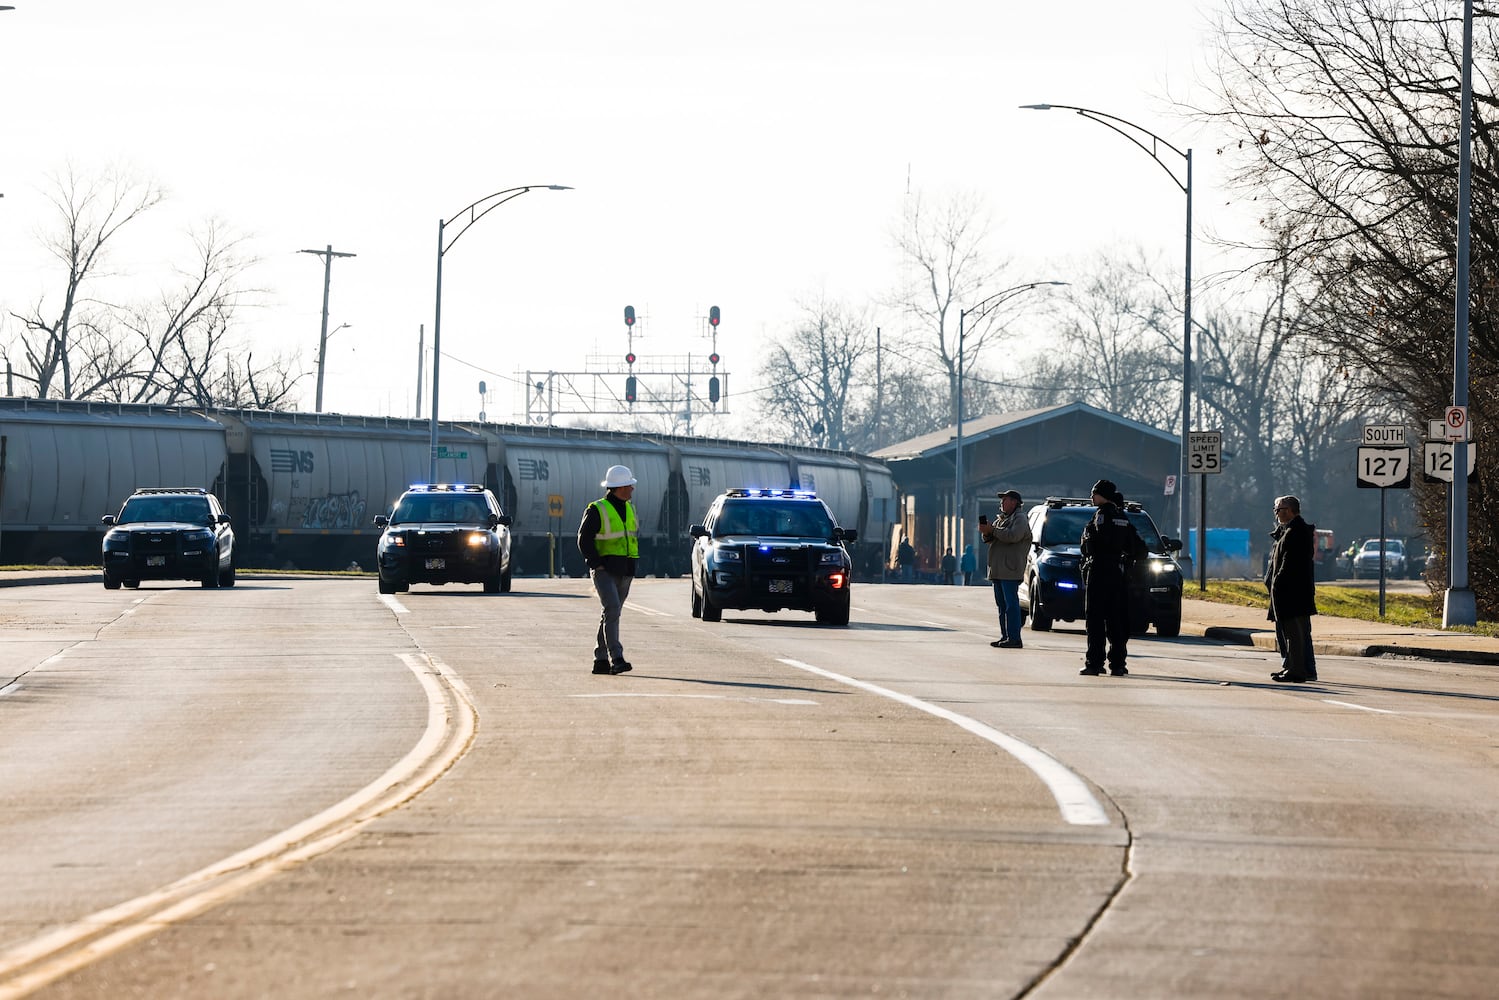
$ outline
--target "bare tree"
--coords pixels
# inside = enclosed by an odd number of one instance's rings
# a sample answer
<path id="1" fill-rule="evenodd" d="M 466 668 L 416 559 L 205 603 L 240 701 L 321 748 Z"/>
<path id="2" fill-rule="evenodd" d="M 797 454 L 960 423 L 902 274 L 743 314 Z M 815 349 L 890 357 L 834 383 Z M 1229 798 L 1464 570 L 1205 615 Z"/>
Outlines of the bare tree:
<path id="1" fill-rule="evenodd" d="M 959 193 L 932 205 L 920 193 L 910 196 L 893 238 L 907 276 L 894 301 L 912 323 L 912 354 L 929 360 L 945 377 L 948 389 L 947 423 L 955 422 L 957 407 L 960 312 L 1001 289 L 1005 262 L 993 262 L 986 248 L 990 217 L 979 195 Z M 1015 308 L 1001 306 L 962 332 L 965 365 L 976 362 L 986 345 L 1003 327 Z"/>
<path id="2" fill-rule="evenodd" d="M 873 392 L 863 374 L 873 365 L 873 326 L 843 304 L 820 298 L 801 303 L 802 317 L 784 338 L 772 343 L 768 357 L 760 369 L 760 377 L 769 383 L 761 410 L 763 427 L 773 428 L 783 439 L 839 449 L 867 447 L 873 428 L 864 426 L 872 416 Z"/>
<path id="3" fill-rule="evenodd" d="M 1217 103 L 1203 111 L 1241 137 L 1223 151 L 1241 160 L 1235 180 L 1264 207 L 1266 239 L 1258 248 L 1269 258 L 1279 256 L 1320 289 L 1303 320 L 1328 357 L 1346 359 L 1348 377 L 1377 395 L 1400 399 L 1413 421 L 1436 414 L 1450 395 L 1453 368 L 1450 336 L 1455 290 L 1455 248 L 1462 9 L 1443 0 L 1228 0 L 1221 27 Z M 1470 422 L 1480 434 L 1499 411 L 1499 186 L 1499 134 L 1492 127 L 1494 74 L 1499 48 L 1499 28 L 1491 11 L 1480 10 L 1475 24 L 1471 237 Z M 1470 494 L 1470 580 L 1484 616 L 1499 616 L 1499 493 L 1491 487 L 1499 467 L 1492 450 L 1479 451 L 1480 475 Z M 1421 485 L 1416 495 L 1432 537 L 1445 538 L 1442 494 Z"/>
<path id="4" fill-rule="evenodd" d="M 254 368 L 247 353 L 242 366 L 234 359 L 242 344 L 232 330 L 235 317 L 259 293 L 244 282 L 256 260 L 244 252 L 243 242 L 215 220 L 191 235 L 195 258 L 192 267 L 176 270 L 176 285 L 162 289 L 152 301 L 119 305 L 95 296 L 92 290 L 112 276 L 105 268 L 110 252 L 118 249 L 120 231 L 163 199 L 156 185 L 115 170 L 86 178 L 70 167 L 55 178 L 50 196 L 61 225 L 42 239 L 45 247 L 66 269 L 62 292 L 55 301 L 43 296 L 26 313 L 12 312 L 24 330 L 3 351 L 18 377 L 40 397 L 86 398 L 170 404 L 278 406 L 286 402 L 298 379 L 292 362 L 281 357 Z"/>
<path id="5" fill-rule="evenodd" d="M 60 229 L 42 236 L 43 248 L 66 269 L 61 295 L 53 301 L 41 298 L 26 312 L 10 312 L 23 325 L 23 332 L 4 352 L 17 377 L 33 386 L 37 397 L 75 398 L 77 393 L 75 368 L 100 354 L 100 367 L 128 366 L 129 358 L 118 356 L 111 342 L 112 317 L 108 305 L 88 297 L 86 286 L 106 275 L 107 256 L 120 230 L 163 199 L 161 191 L 153 184 L 112 168 L 95 177 L 83 177 L 70 165 L 53 177 L 46 196 L 59 215 Z"/>

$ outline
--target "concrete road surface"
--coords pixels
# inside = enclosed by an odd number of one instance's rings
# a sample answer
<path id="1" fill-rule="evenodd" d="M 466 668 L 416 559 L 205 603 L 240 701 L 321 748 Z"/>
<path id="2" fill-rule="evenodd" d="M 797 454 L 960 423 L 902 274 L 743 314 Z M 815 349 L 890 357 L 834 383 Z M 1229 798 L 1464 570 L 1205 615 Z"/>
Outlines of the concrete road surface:
<path id="1" fill-rule="evenodd" d="M 818 627 L 802 612 L 730 614 L 718 625 L 690 619 L 686 581 L 638 580 L 624 617 L 632 673 L 611 677 L 589 673 L 597 608 L 585 581 L 518 580 L 510 596 L 448 586 L 381 599 L 370 580 L 247 582 L 228 592 L 166 587 L 131 592 L 61 586 L 7 590 L 0 672 L 0 794 L 8 856 L 0 864 L 0 996 L 98 997 L 883 996 L 992 997 L 1487 996 L 1499 977 L 1499 681 L 1488 667 L 1320 656 L 1318 685 L 1274 685 L 1271 653 L 1190 638 L 1133 640 L 1129 678 L 1080 678 L 1081 629 L 1026 634 L 1024 650 L 996 650 L 993 600 L 982 588 L 857 587 L 850 628 Z"/>

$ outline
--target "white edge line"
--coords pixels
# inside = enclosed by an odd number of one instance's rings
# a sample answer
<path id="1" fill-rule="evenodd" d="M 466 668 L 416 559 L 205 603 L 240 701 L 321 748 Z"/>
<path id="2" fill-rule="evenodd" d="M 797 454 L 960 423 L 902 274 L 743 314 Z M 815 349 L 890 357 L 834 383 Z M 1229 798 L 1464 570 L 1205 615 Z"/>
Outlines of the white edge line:
<path id="1" fill-rule="evenodd" d="M 382 594 L 378 595 L 381 602 L 385 604 L 396 614 L 405 614 L 410 612 L 401 602 L 391 595 Z"/>
<path id="2" fill-rule="evenodd" d="M 1400 713 L 1394 711 L 1386 710 L 1330 699 L 1322 699 L 1323 703 L 1374 713 L 1395 715 Z"/>
<path id="3" fill-rule="evenodd" d="M 1082 779 L 1045 752 L 976 720 L 911 696 L 829 671 L 790 658 L 779 658 L 779 662 L 851 686 L 882 696 L 951 722 L 999 747 L 1024 764 L 1048 787 L 1057 803 L 1064 820 L 1071 825 L 1108 826 L 1110 822 L 1108 815 Z"/>
<path id="4" fill-rule="evenodd" d="M 666 693 L 633 692 L 605 692 L 578 694 L 567 696 L 573 698 L 657 698 L 714 700 L 792 705 L 815 705 L 819 703 L 809 699 L 740 697 L 716 694 Z"/>
<path id="5" fill-rule="evenodd" d="M 200 913 L 293 866 L 342 844 L 379 816 L 417 796 L 466 753 L 477 729 L 476 709 L 468 686 L 440 660 L 397 653 L 421 684 L 429 700 L 428 724 L 421 740 L 399 761 L 373 782 L 332 807 L 253 846 L 147 894 L 102 910 L 24 943 L 0 956 L 0 978 L 30 966 L 37 966 L 0 984 L 0 1000 L 19 998 L 168 925 Z M 432 674 L 440 673 L 461 699 L 452 731 L 442 688 Z M 35 964 L 113 926 L 119 928 L 41 966 Z"/>

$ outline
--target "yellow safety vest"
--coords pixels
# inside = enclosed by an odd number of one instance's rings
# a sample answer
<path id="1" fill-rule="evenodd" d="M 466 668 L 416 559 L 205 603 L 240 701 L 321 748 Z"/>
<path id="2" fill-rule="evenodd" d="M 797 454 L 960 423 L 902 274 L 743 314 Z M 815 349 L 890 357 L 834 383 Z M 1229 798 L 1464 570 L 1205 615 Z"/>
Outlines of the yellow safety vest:
<path id="1" fill-rule="evenodd" d="M 599 556 L 626 556 L 635 560 L 639 557 L 637 520 L 634 504 L 626 503 L 627 516 L 622 524 L 618 513 L 607 497 L 592 502 L 592 506 L 598 509 L 600 516 L 600 527 L 595 539 L 595 550 Z"/>

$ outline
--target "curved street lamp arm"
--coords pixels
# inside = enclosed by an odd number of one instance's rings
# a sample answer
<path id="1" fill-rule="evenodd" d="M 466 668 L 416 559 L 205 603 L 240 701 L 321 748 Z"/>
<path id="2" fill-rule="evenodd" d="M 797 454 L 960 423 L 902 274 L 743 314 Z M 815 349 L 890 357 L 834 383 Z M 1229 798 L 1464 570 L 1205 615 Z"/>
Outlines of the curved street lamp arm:
<path id="1" fill-rule="evenodd" d="M 1069 282 L 1050 280 L 1052 281 L 1038 281 L 1015 286 L 991 294 L 970 308 L 961 310 L 961 314 L 966 317 L 971 315 L 977 318 L 981 318 L 994 308 L 1006 301 L 1026 291 L 1043 286 L 1062 286 L 1071 284 Z"/>
<path id="2" fill-rule="evenodd" d="M 552 185 L 530 185 L 510 188 L 485 196 L 460 210 L 442 224 L 444 230 L 460 221 L 466 214 L 468 217 L 459 230 L 440 249 L 440 254 L 445 254 L 469 228 L 497 207 L 533 189 L 542 188 L 550 190 L 573 190 L 570 186 L 550 184 Z M 481 205 L 485 205 L 482 211 L 474 212 Z"/>
<path id="3" fill-rule="evenodd" d="M 1065 105 L 1034 104 L 1020 106 L 1021 109 L 1038 110 L 1049 110 L 1053 109 L 1070 110 L 1081 116 L 1107 127 L 1138 147 L 1158 163 L 1176 185 L 1185 193 L 1188 187 L 1158 155 L 1159 147 L 1163 146 L 1176 154 L 1185 161 L 1189 160 L 1188 154 L 1167 140 L 1145 128 L 1125 119 L 1092 109 Z M 1142 135 L 1150 138 L 1149 145 L 1141 139 Z"/>

